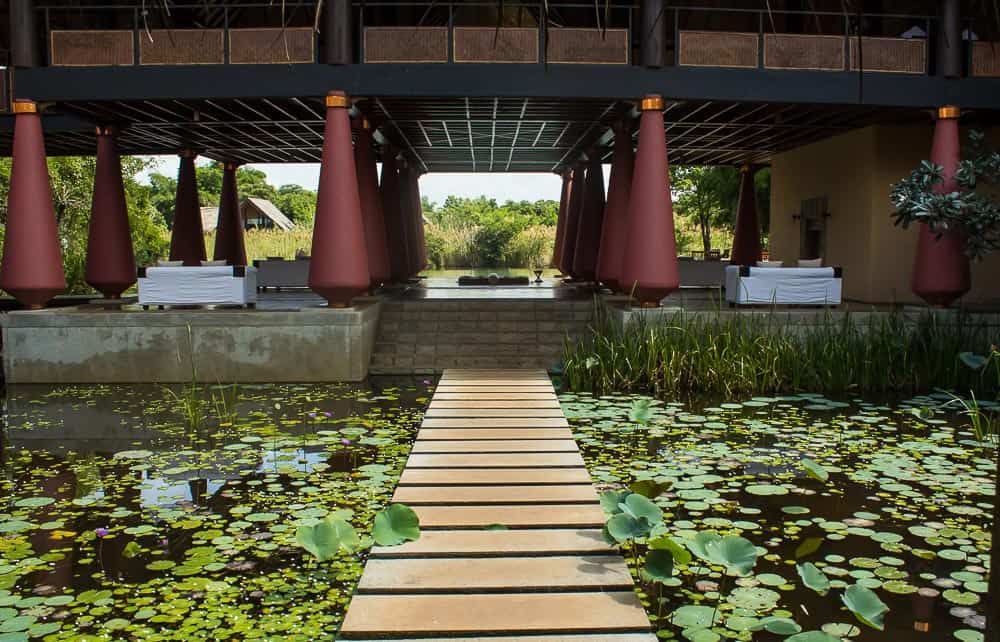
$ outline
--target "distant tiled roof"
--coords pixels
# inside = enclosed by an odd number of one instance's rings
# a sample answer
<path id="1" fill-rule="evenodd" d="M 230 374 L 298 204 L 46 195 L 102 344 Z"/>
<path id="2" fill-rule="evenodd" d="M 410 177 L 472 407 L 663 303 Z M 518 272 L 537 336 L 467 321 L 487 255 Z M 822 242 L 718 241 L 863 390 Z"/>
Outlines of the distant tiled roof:
<path id="1" fill-rule="evenodd" d="M 251 208 L 270 219 L 274 223 L 275 227 L 285 230 L 289 230 L 294 227 L 294 223 L 277 208 L 273 203 L 266 199 L 250 197 L 245 199 L 242 205 L 244 220 L 248 218 L 246 208 Z"/>

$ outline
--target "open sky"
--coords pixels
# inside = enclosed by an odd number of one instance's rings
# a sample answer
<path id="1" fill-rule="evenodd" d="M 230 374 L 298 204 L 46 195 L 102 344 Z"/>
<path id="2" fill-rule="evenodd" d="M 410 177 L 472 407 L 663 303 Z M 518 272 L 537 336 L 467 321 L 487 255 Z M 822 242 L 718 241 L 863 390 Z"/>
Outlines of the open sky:
<path id="1" fill-rule="evenodd" d="M 509 174 L 497 173 L 429 173 L 420 178 L 420 194 L 439 204 L 449 195 L 465 197 L 476 197 L 483 195 L 495 199 L 501 203 L 507 200 L 536 200 L 541 199 L 560 200 L 561 179 L 554 174 L 532 173 Z M 256 164 L 251 166 L 264 171 L 272 185 L 295 184 L 314 190 L 318 185 L 319 164 L 290 163 L 286 164 Z M 176 176 L 178 161 L 176 156 L 157 156 L 158 167 L 155 171 L 165 175 Z M 605 175 L 609 169 L 606 165 Z"/>

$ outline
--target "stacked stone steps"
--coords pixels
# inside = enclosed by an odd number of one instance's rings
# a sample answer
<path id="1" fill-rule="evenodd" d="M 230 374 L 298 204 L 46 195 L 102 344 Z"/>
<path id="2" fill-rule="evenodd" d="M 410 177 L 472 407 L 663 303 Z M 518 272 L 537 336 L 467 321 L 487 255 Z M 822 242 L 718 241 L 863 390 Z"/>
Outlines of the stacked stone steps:
<path id="1" fill-rule="evenodd" d="M 447 368 L 537 368 L 551 371 L 561 360 L 566 336 L 577 339 L 585 335 L 592 321 L 595 303 L 590 300 L 553 300 L 387 300 L 383 302 L 370 370 L 372 374 L 440 373 Z"/>

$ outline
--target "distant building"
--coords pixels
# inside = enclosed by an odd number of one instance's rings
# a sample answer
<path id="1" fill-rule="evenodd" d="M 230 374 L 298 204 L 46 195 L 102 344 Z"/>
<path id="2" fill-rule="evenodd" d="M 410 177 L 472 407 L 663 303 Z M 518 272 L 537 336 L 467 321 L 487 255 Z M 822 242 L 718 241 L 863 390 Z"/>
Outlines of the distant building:
<path id="1" fill-rule="evenodd" d="M 266 199 L 256 198 L 246 198 L 242 202 L 240 207 L 245 229 L 252 229 L 256 228 L 289 230 L 294 227 L 294 223 L 277 208 L 273 203 Z"/>
<path id="2" fill-rule="evenodd" d="M 273 203 L 266 199 L 256 198 L 246 198 L 241 203 L 240 207 L 245 229 L 274 229 L 289 230 L 294 227 L 294 223 L 277 208 Z M 218 221 L 218 207 L 200 207 L 203 231 L 208 234 L 216 229 Z"/>

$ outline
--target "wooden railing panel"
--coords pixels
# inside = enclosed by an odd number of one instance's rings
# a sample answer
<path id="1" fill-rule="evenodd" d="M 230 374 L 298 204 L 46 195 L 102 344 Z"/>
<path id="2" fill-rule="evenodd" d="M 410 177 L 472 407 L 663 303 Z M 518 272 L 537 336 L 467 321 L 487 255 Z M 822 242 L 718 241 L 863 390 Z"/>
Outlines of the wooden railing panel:
<path id="1" fill-rule="evenodd" d="M 369 27 L 364 30 L 364 63 L 448 63 L 448 27 Z"/>
<path id="2" fill-rule="evenodd" d="M 865 71 L 897 73 L 924 74 L 927 68 L 926 39 L 887 38 L 883 37 L 865 37 L 861 39 L 860 64 Z M 858 38 L 850 38 L 850 69 L 856 71 L 859 67 Z"/>
<path id="3" fill-rule="evenodd" d="M 765 34 L 764 67 L 769 69 L 844 71 L 845 67 L 844 36 L 836 36 L 786 34 Z"/>
<path id="4" fill-rule="evenodd" d="M 230 62 L 236 64 L 277 64 L 310 63 L 315 61 L 314 38 L 313 28 L 308 27 L 302 28 L 273 28 L 233 29 L 229 31 Z"/>
<path id="5" fill-rule="evenodd" d="M 453 30 L 454 47 L 454 63 L 538 63 L 538 28 L 532 28 L 458 27 Z"/>
<path id="6" fill-rule="evenodd" d="M 130 30 L 57 30 L 50 33 L 50 60 L 52 66 L 118 66 L 134 64 L 134 32 Z"/>
<path id="7" fill-rule="evenodd" d="M 140 34 L 140 65 L 178 65 L 221 64 L 225 63 L 224 44 L 224 31 L 220 29 L 187 29 L 183 30 L 155 30 Z"/>
<path id="8" fill-rule="evenodd" d="M 758 67 L 759 37 L 757 33 L 708 31 L 681 31 L 679 35 L 679 65 L 684 66 L 695 66 L 741 68 L 754 68 Z"/>
<path id="9" fill-rule="evenodd" d="M 605 30 L 584 28 L 550 28 L 547 33 L 546 60 L 551 63 L 566 64 L 615 64 L 624 65 L 629 63 L 629 31 L 625 29 L 609 29 Z"/>

